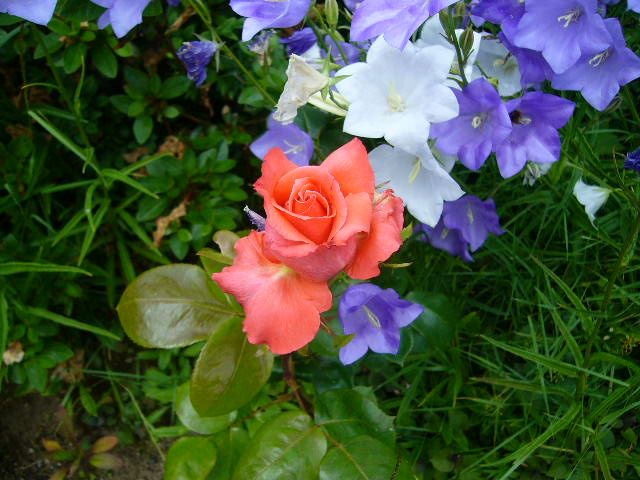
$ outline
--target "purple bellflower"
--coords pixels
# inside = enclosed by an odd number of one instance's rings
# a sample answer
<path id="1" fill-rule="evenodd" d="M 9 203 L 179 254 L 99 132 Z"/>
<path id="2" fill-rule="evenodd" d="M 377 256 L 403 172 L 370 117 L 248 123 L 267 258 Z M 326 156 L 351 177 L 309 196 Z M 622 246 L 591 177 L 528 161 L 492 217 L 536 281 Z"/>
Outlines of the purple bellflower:
<path id="1" fill-rule="evenodd" d="M 451 230 L 445 227 L 441 219 L 434 228 L 424 224 L 419 224 L 414 230 L 419 233 L 422 232 L 430 244 L 435 248 L 446 252 L 453 256 L 459 257 L 464 261 L 468 263 L 473 262 L 473 258 L 469 251 L 469 244 L 462 237 L 461 233 L 456 230 Z"/>
<path id="2" fill-rule="evenodd" d="M 529 49 L 517 47 L 510 42 L 504 32 L 500 32 L 498 36 L 500 40 L 507 49 L 517 60 L 521 76 L 521 83 L 524 88 L 531 85 L 536 85 L 553 78 L 554 73 L 550 66 L 540 52 Z"/>
<path id="3" fill-rule="evenodd" d="M 618 93 L 621 87 L 640 77 L 640 58 L 631 50 L 627 48 L 621 25 L 616 18 L 603 20 L 612 40 L 611 44 L 599 52 L 581 57 L 576 64 L 565 72 L 554 77 L 551 85 L 558 90 L 571 90 L 580 91 L 585 99 L 595 108 L 600 111 L 604 111 Z"/>
<path id="4" fill-rule="evenodd" d="M 509 178 L 523 169 L 527 161 L 538 163 L 553 163 L 559 159 L 561 150 L 561 141 L 558 129 L 564 126 L 572 116 L 575 106 L 573 102 L 553 95 L 540 92 L 528 92 L 522 97 L 509 101 L 506 106 L 512 121 L 512 132 L 496 149 L 498 167 L 503 178 Z"/>
<path id="5" fill-rule="evenodd" d="M 48 24 L 52 17 L 56 6 L 57 0 L 0 0 L 0 13 L 7 13 L 22 18 L 31 22 L 43 25 Z"/>
<path id="6" fill-rule="evenodd" d="M 251 151 L 258 157 L 264 160 L 269 151 L 276 147 L 282 149 L 289 159 L 300 166 L 304 166 L 309 165 L 310 160 L 313 155 L 314 147 L 313 140 L 309 134 L 293 123 L 284 125 L 274 119 L 270 115 L 267 125 L 268 130 L 250 145 Z"/>
<path id="7" fill-rule="evenodd" d="M 640 147 L 633 152 L 629 153 L 624 163 L 624 169 L 634 170 L 640 174 Z"/>
<path id="8" fill-rule="evenodd" d="M 243 28 L 242 37 L 242 41 L 249 41 L 255 34 L 264 29 L 271 28 L 286 28 L 295 26 L 303 20 L 310 8 L 311 0 L 231 0 L 230 5 L 234 12 L 246 18 Z"/>
<path id="9" fill-rule="evenodd" d="M 212 41 L 203 40 L 201 41 L 185 42 L 176 53 L 178 57 L 183 63 L 187 70 L 187 74 L 188 78 L 194 81 L 199 88 L 206 81 L 207 75 L 207 68 L 218 47 L 216 43 Z"/>
<path id="10" fill-rule="evenodd" d="M 490 233 L 501 235 L 505 232 L 500 226 L 495 204 L 492 198 L 484 201 L 473 195 L 466 195 L 452 202 L 445 202 L 442 216 L 437 225 L 433 228 L 421 224 L 416 230 L 425 233 L 432 246 L 461 258 L 466 262 L 474 261 L 469 251 L 475 252 L 484 244 Z"/>
<path id="11" fill-rule="evenodd" d="M 345 66 L 359 61 L 360 59 L 361 49 L 350 43 L 341 41 L 339 46 L 328 34 L 324 40 L 327 49 L 334 63 L 341 66 Z M 320 54 L 324 57 L 328 56 L 327 53 L 323 50 Z"/>
<path id="12" fill-rule="evenodd" d="M 480 168 L 497 145 L 511 133 L 511 121 L 507 110 L 495 88 L 485 78 L 479 78 L 470 83 L 462 90 L 453 89 L 460 107 L 460 116 L 446 122 L 432 125 L 431 136 L 437 138 L 436 147 L 444 153 L 450 155 L 457 155 L 462 163 L 470 169 L 475 170 Z"/>
<path id="13" fill-rule="evenodd" d="M 628 7 L 629 9 L 638 13 L 640 13 L 640 0 L 628 0 Z"/>
<path id="14" fill-rule="evenodd" d="M 182 0 L 168 0 L 167 2 L 169 5 L 174 7 L 180 5 L 181 1 Z"/>
<path id="15" fill-rule="evenodd" d="M 403 50 L 412 34 L 429 18 L 458 0 L 363 0 L 355 11 L 352 22 L 350 36 L 350 41 L 363 41 L 375 38 L 383 34 L 387 44 Z"/>
<path id="16" fill-rule="evenodd" d="M 102 30 L 111 24 L 114 32 L 118 38 L 124 37 L 129 31 L 142 22 L 142 16 L 144 11 L 151 0 L 90 0 L 94 3 L 107 9 L 98 20 L 98 25 Z"/>
<path id="17" fill-rule="evenodd" d="M 423 313 L 424 307 L 403 299 L 392 289 L 383 289 L 371 283 L 364 283 L 349 287 L 342 296 L 339 305 L 339 316 L 345 334 L 354 336 L 352 340 L 339 351 L 340 360 L 343 364 L 348 365 L 363 357 L 369 349 L 377 353 L 397 354 L 400 346 L 400 329 L 410 324 Z"/>
<path id="18" fill-rule="evenodd" d="M 293 54 L 301 56 L 312 48 L 317 42 L 317 38 L 312 28 L 306 27 L 279 41 L 286 46 L 287 52 L 289 55 Z"/>
<path id="19" fill-rule="evenodd" d="M 512 36 L 507 34 L 516 46 L 522 48 L 527 48 L 541 52 L 556 74 L 562 73 L 575 64 L 582 55 L 599 53 L 608 48 L 611 39 L 602 18 L 598 13 L 596 0 L 554 0 L 553 2 L 539 1 L 525 1 L 525 12 L 518 24 L 516 30 Z"/>
<path id="20" fill-rule="evenodd" d="M 501 25 L 502 31 L 510 37 L 516 29 L 518 23 L 526 11 L 524 5 L 520 0 L 479 0 L 477 4 L 473 7 L 471 11 L 473 15 L 495 24 Z"/>

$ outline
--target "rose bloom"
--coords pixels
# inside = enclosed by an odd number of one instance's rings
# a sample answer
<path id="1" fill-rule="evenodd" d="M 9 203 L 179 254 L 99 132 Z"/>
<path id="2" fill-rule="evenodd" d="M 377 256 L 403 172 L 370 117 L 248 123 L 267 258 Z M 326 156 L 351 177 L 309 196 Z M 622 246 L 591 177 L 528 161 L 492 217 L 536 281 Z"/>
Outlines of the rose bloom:
<path id="1" fill-rule="evenodd" d="M 300 349 L 314 338 L 320 325 L 320 313 L 331 308 L 331 295 L 326 282 L 343 270 L 353 278 L 365 280 L 380 275 L 379 263 L 388 259 L 401 246 L 404 205 L 390 190 L 376 194 L 374 175 L 365 147 L 357 138 L 333 152 L 320 166 L 297 166 L 278 148 L 271 150 L 265 158 L 261 177 L 255 184 L 256 191 L 263 196 L 266 215 L 265 232 L 255 232 L 237 242 L 235 264 L 212 276 L 225 292 L 233 294 L 244 307 L 246 315 L 244 329 L 251 343 L 266 343 L 275 354 L 285 354 Z"/>

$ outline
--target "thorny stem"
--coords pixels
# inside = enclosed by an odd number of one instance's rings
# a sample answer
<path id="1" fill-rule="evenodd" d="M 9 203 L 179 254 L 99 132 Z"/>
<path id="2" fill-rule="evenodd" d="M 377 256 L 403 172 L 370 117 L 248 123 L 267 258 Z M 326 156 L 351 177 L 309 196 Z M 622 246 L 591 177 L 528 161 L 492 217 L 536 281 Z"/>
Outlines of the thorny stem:
<path id="1" fill-rule="evenodd" d="M 310 416 L 313 416 L 313 410 L 310 403 L 303 395 L 302 390 L 295 377 L 295 369 L 292 354 L 287 354 L 282 356 L 282 360 L 284 375 L 284 380 L 291 389 L 294 396 L 301 409 Z"/>
<path id="2" fill-rule="evenodd" d="M 588 368 L 592 351 L 593 344 L 602 326 L 615 284 L 624 267 L 624 260 L 634 246 L 636 237 L 640 231 L 640 212 L 638 210 L 635 221 L 624 243 L 619 255 L 615 266 L 609 278 L 608 279 L 600 310 L 601 314 L 597 319 L 594 327 L 588 339 L 584 354 L 583 368 Z M 586 373 L 581 373 L 576 394 L 577 398 L 581 400 L 583 399 L 586 383 Z"/>

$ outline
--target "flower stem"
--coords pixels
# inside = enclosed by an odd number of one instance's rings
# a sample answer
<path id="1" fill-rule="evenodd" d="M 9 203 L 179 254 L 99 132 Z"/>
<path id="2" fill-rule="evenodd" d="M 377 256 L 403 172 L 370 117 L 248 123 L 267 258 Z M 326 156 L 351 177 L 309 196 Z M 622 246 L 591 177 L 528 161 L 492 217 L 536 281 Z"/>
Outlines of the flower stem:
<path id="1" fill-rule="evenodd" d="M 211 17 L 205 7 L 199 0 L 189 0 L 189 2 L 198 15 L 208 28 L 213 40 L 217 43 L 222 51 L 235 63 L 254 86 L 260 91 L 261 95 L 273 105 L 277 103 L 273 96 L 270 95 L 258 80 L 244 65 L 227 45 L 223 42 L 221 38 L 217 33 L 213 25 Z"/>
<path id="2" fill-rule="evenodd" d="M 303 396 L 302 390 L 295 377 L 295 369 L 293 361 L 293 354 L 287 354 L 282 356 L 282 360 L 284 375 L 284 380 L 291 389 L 296 400 L 301 409 L 309 415 L 313 417 L 313 409 L 309 401 Z"/>

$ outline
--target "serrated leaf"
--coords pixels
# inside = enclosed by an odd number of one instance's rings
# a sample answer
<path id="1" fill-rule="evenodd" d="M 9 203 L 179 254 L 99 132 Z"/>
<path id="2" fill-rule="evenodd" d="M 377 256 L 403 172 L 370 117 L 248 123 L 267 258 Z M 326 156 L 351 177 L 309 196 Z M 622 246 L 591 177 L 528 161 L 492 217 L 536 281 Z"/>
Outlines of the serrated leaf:
<path id="1" fill-rule="evenodd" d="M 249 343 L 242 329 L 242 319 L 233 318 L 218 327 L 208 340 L 196 363 L 191 380 L 191 401 L 197 412 L 203 416 L 218 416 L 234 411 L 249 402 L 268 380 L 273 366 L 273 356 L 264 345 L 257 346 Z"/>
<path id="2" fill-rule="evenodd" d="M 125 332 L 135 342 L 145 347 L 158 348 L 172 348 L 189 345 L 207 338 L 219 324 L 238 314 L 212 296 L 207 282 L 212 282 L 203 270 L 193 265 L 175 264 L 155 268 L 144 273 L 128 286 L 121 298 L 117 310 Z"/>
<path id="3" fill-rule="evenodd" d="M 312 479 L 317 477 L 319 465 L 326 452 L 326 439 L 318 427 L 314 425 L 310 417 L 301 411 L 285 412 L 272 419 L 258 430 L 239 460 L 233 475 L 233 480 L 289 480 Z M 332 477 L 346 479 L 351 477 Z"/>

